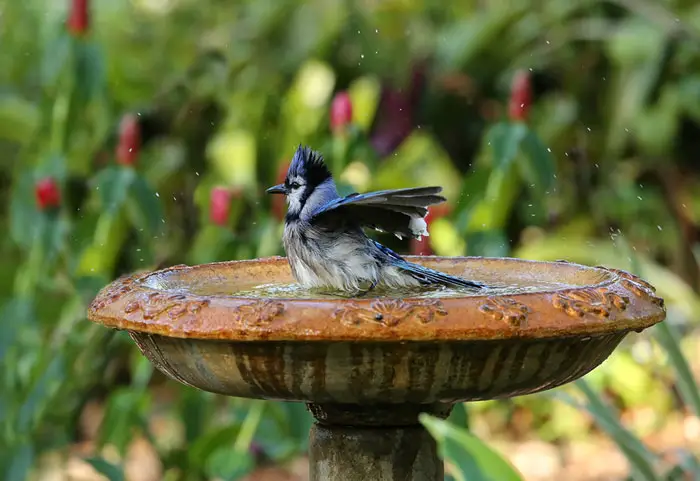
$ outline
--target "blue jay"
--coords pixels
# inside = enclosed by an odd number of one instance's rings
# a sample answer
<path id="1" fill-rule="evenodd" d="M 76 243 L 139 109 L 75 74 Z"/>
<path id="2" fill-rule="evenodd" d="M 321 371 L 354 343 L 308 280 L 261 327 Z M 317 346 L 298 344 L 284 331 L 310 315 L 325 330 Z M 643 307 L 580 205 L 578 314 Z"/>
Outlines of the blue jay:
<path id="1" fill-rule="evenodd" d="M 483 284 L 448 275 L 407 261 L 393 251 L 368 237 L 362 227 L 395 234 L 398 238 L 429 236 L 424 218 L 428 213 L 427 206 L 446 201 L 440 194 L 442 187 L 422 187 L 380 191 L 362 194 L 354 193 L 342 198 L 338 193 L 332 175 L 320 154 L 300 145 L 294 155 L 284 183 L 269 188 L 266 192 L 270 194 L 284 194 L 288 205 L 283 236 L 283 243 L 294 278 L 305 288 L 331 288 L 341 292 L 366 294 L 378 285 L 389 288 L 401 288 L 436 285 L 464 288 L 483 288 Z"/>

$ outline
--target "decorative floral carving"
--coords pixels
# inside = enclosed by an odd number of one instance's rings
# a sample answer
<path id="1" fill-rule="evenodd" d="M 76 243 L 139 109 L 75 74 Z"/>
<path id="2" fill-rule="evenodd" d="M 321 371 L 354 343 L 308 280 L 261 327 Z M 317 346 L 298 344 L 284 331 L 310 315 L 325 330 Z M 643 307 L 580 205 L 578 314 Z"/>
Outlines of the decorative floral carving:
<path id="1" fill-rule="evenodd" d="M 621 285 L 632 292 L 638 297 L 648 300 L 661 307 L 664 307 L 664 299 L 656 295 L 656 288 L 646 281 L 637 276 L 625 271 L 617 269 L 609 269 L 610 271 L 615 273 L 619 276 Z"/>
<path id="2" fill-rule="evenodd" d="M 505 320 L 509 324 L 514 327 L 525 327 L 528 315 L 530 311 L 529 307 L 511 298 L 493 297 L 489 297 L 483 305 L 478 309 L 483 313 L 491 315 L 497 321 Z"/>
<path id="3" fill-rule="evenodd" d="M 135 275 L 125 275 L 116 280 L 101 290 L 92 302 L 90 307 L 94 310 L 101 310 L 107 305 L 116 301 L 121 297 L 129 292 L 134 288 L 134 283 L 141 276 L 137 274 Z"/>
<path id="4" fill-rule="evenodd" d="M 436 317 L 445 316 L 447 312 L 440 300 L 426 300 L 419 302 L 409 302 L 399 299 L 385 299 L 372 302 L 368 308 L 362 306 L 355 302 L 349 303 L 337 309 L 334 313 L 334 318 L 344 324 L 355 326 L 368 323 L 374 323 L 389 327 L 393 327 L 403 322 L 418 322 L 422 324 L 432 323 Z"/>
<path id="5" fill-rule="evenodd" d="M 573 317 L 582 317 L 586 314 L 592 314 L 600 318 L 608 318 L 614 308 L 624 312 L 630 302 L 629 298 L 617 294 L 610 291 L 604 287 L 598 288 L 590 288 L 574 290 L 557 293 L 553 296 L 553 306 Z"/>
<path id="6" fill-rule="evenodd" d="M 148 293 L 144 296 L 130 302 L 125 306 L 124 310 L 126 314 L 130 314 L 140 312 L 143 319 L 148 320 L 165 315 L 174 320 L 188 314 L 194 315 L 209 304 L 209 300 L 199 298 L 189 299 L 183 294 L 154 291 Z"/>
<path id="7" fill-rule="evenodd" d="M 236 308 L 234 315 L 234 319 L 236 323 L 260 326 L 268 324 L 276 317 L 282 314 L 284 310 L 284 306 L 282 303 L 270 300 L 261 300 L 263 299 L 246 304 L 244 304 Z"/>

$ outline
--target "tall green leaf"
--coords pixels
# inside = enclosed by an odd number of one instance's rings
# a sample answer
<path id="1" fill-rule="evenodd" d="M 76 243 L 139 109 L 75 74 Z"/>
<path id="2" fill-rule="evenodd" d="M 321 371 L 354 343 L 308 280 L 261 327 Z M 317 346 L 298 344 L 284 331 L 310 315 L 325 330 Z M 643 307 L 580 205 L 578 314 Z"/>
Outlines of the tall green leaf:
<path id="1" fill-rule="evenodd" d="M 458 481 L 522 481 L 522 478 L 514 467 L 497 453 L 465 429 L 459 428 L 446 421 L 423 413 L 419 419 L 437 442 L 440 455 L 445 461 L 450 463 L 457 470 L 453 474 Z"/>
<path id="2" fill-rule="evenodd" d="M 557 391 L 551 394 L 554 398 L 567 403 L 575 407 L 584 409 L 590 413 L 598 424 L 616 443 L 629 462 L 633 470 L 645 481 L 661 481 L 655 470 L 654 464 L 657 460 L 657 456 L 646 448 L 643 443 L 620 423 L 618 414 L 600 398 L 583 378 L 573 382 L 586 397 L 587 403 L 583 404 L 577 401 L 564 392 Z"/>

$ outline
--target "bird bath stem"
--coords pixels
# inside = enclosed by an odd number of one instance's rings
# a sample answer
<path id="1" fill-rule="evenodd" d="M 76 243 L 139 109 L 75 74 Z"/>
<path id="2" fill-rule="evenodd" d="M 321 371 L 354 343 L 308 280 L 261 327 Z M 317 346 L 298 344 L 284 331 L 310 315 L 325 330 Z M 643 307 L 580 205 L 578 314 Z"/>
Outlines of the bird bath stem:
<path id="1" fill-rule="evenodd" d="M 88 318 L 111 328 L 127 330 L 143 354 L 164 374 L 182 383 L 205 391 L 240 397 L 305 402 L 317 421 L 310 433 L 310 473 L 313 481 L 442 481 L 444 464 L 438 458 L 435 443 L 417 420 L 421 411 L 446 418 L 456 402 L 505 398 L 547 390 L 578 379 L 602 363 L 630 331 L 640 331 L 666 318 L 663 302 L 648 283 L 624 271 L 558 262 L 536 262 L 513 259 L 414 257 L 408 259 L 448 273 L 486 282 L 544 287 L 448 297 L 365 298 L 361 299 L 255 297 L 234 295 L 255 285 L 293 282 L 286 259 L 276 258 L 176 267 L 122 278 L 104 288 L 90 305 Z M 203 294 L 222 291 L 224 285 L 231 293 Z"/>

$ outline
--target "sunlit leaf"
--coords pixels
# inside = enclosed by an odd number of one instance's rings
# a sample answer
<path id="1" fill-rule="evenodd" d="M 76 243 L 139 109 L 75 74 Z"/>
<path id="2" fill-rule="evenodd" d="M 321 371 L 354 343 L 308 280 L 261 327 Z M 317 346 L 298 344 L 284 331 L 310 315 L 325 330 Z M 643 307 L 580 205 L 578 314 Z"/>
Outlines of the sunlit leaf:
<path id="1" fill-rule="evenodd" d="M 521 477 L 516 470 L 510 463 L 465 429 L 459 428 L 446 421 L 426 414 L 421 414 L 420 421 L 437 441 L 440 455 L 449 465 L 454 466 L 455 472 L 451 473 L 460 481 L 522 481 Z"/>
<path id="2" fill-rule="evenodd" d="M 6 140 L 23 144 L 28 143 L 37 128 L 39 121 L 39 113 L 35 105 L 18 96 L 10 95 L 0 95 L 0 139 Z"/>

